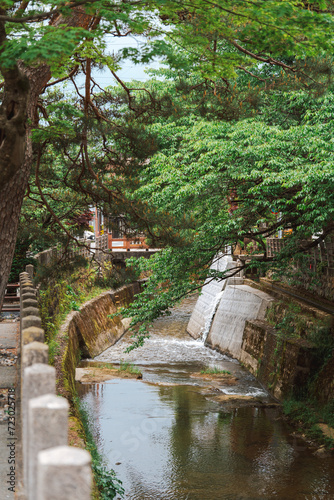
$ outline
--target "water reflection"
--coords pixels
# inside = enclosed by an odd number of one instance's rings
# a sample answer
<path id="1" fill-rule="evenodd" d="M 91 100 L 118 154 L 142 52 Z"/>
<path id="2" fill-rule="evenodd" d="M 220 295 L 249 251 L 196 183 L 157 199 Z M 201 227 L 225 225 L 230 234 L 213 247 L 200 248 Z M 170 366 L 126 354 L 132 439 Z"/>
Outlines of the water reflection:
<path id="1" fill-rule="evenodd" d="M 125 488 L 127 500 L 207 500 L 268 499 L 275 498 L 283 500 L 314 499 L 334 499 L 334 459 L 317 459 L 303 442 L 290 435 L 290 430 L 281 418 L 278 409 L 259 407 L 245 407 L 229 410 L 228 407 L 207 398 L 203 386 L 209 383 L 189 376 L 214 358 L 214 363 L 231 371 L 240 379 L 238 385 L 232 388 L 222 388 L 226 392 L 242 393 L 262 391 L 254 380 L 234 362 L 201 346 L 181 345 L 185 337 L 184 327 L 189 316 L 182 310 L 177 313 L 177 328 L 171 316 L 161 321 L 155 327 L 155 336 L 144 352 L 139 350 L 132 355 L 137 363 L 142 362 L 144 373 L 143 381 L 133 380 L 114 380 L 92 386 L 80 386 L 82 398 L 89 409 L 99 447 L 106 457 L 110 466 L 115 469 Z M 181 352 L 177 352 L 175 338 L 168 349 L 170 329 L 178 329 Z M 162 330 L 160 339 L 165 343 L 165 350 L 158 363 L 156 348 L 160 346 L 158 330 Z M 107 360 L 116 359 L 121 347 L 104 355 Z M 194 356 L 195 351 L 199 359 Z"/>
<path id="2" fill-rule="evenodd" d="M 132 380 L 114 381 L 99 385 L 104 390 L 94 388 L 82 397 L 94 411 L 94 423 L 100 447 L 107 457 L 109 465 L 115 468 L 126 489 L 126 500 L 176 500 L 191 499 L 195 500 L 244 499 L 271 499 L 334 498 L 333 459 L 319 460 L 299 441 L 290 437 L 284 423 L 280 418 L 277 410 L 262 408 L 238 408 L 227 414 L 215 403 L 207 401 L 198 388 L 189 386 L 167 387 L 154 386 Z"/>

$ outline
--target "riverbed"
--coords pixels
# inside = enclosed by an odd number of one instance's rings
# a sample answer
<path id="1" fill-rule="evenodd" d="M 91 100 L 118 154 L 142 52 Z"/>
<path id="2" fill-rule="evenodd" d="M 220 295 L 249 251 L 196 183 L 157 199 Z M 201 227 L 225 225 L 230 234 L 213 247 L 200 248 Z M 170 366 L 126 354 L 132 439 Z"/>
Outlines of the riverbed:
<path id="1" fill-rule="evenodd" d="M 313 448 L 307 446 L 283 420 L 279 406 L 238 362 L 204 346 L 202 342 L 194 340 L 185 332 L 196 297 L 186 300 L 172 311 L 171 315 L 157 320 L 151 330 L 151 336 L 143 347 L 125 354 L 124 350 L 132 342 L 129 334 L 88 364 L 130 362 L 142 371 L 143 380 L 114 378 L 106 382 L 93 384 L 78 384 L 78 390 L 89 413 L 99 449 L 106 459 L 107 465 L 115 470 L 125 489 L 125 500 L 176 500 L 297 499 L 334 499 L 334 458 L 318 458 Z M 224 370 L 226 377 L 207 377 L 199 372 L 208 367 Z"/>

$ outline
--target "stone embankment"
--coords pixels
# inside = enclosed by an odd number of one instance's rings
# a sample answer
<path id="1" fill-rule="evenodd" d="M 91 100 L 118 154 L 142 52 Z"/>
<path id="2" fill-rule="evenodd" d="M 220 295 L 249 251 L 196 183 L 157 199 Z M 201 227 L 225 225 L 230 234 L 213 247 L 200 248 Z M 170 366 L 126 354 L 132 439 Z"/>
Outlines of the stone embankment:
<path id="1" fill-rule="evenodd" d="M 56 339 L 60 346 L 59 353 L 55 358 L 55 365 L 57 373 L 58 391 L 70 398 L 76 393 L 75 386 L 75 370 L 81 358 L 94 358 L 119 340 L 129 326 L 129 319 L 122 319 L 118 316 L 110 318 L 119 308 L 127 305 L 133 301 L 135 295 L 140 292 L 140 283 L 137 282 L 130 285 L 125 286 L 115 291 L 108 291 L 87 302 L 80 307 L 80 311 L 74 311 L 68 315 Z"/>
<path id="2" fill-rule="evenodd" d="M 194 338 L 203 337 L 203 331 L 207 330 L 204 335 L 207 345 L 239 360 L 264 386 L 276 398 L 281 401 L 306 385 L 317 367 L 317 347 L 311 334 L 316 334 L 324 330 L 329 332 L 333 326 L 333 315 L 309 306 L 282 293 L 267 293 L 268 287 L 245 279 L 243 284 L 233 284 L 230 277 L 225 285 L 210 283 L 208 292 L 204 289 L 198 300 L 188 326 L 188 331 Z M 326 401 L 334 396 L 334 355 L 332 359 L 319 375 L 317 385 Z M 227 268 L 225 256 L 221 266 Z M 228 263 L 229 268 L 233 265 Z"/>

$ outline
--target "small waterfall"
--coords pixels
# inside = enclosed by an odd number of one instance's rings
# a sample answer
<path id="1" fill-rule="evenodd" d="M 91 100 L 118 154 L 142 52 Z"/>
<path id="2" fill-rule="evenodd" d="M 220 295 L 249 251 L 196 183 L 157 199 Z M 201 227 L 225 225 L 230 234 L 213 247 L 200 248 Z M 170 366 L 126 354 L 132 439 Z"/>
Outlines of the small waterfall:
<path id="1" fill-rule="evenodd" d="M 215 315 L 215 314 L 220 302 L 222 295 L 223 297 L 224 290 L 223 290 L 216 295 L 211 305 L 208 313 L 206 316 L 205 320 L 205 324 L 200 336 L 199 339 L 204 345 L 206 341 Z"/>
<path id="2" fill-rule="evenodd" d="M 204 336 L 207 337 L 206 331 L 209 331 L 212 320 L 212 316 L 215 312 L 215 308 L 216 296 L 225 288 L 227 280 L 225 279 L 212 279 L 210 276 L 205 282 L 192 313 L 187 328 L 188 333 L 193 337 L 197 339 Z M 214 260 L 210 268 L 215 271 L 219 271 L 224 272 L 228 270 L 233 263 L 231 256 L 222 255 L 218 255 Z M 207 325 L 208 321 L 211 323 Z"/>

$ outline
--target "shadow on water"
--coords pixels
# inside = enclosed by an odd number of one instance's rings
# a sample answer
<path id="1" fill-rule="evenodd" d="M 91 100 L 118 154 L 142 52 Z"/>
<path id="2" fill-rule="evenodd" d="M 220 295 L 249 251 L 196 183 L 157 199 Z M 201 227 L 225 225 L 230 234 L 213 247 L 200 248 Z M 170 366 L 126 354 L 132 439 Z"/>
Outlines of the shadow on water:
<path id="1" fill-rule="evenodd" d="M 172 316 L 154 324 L 153 343 L 132 354 L 134 363 L 142 361 L 143 381 L 124 379 L 114 379 L 102 384 L 88 385 L 79 384 L 80 394 L 90 414 L 99 448 L 105 455 L 109 466 L 115 469 L 125 488 L 127 500 L 158 500 L 283 499 L 334 499 L 334 460 L 317 458 L 304 442 L 292 436 L 277 408 L 247 406 L 232 409 L 208 396 L 207 388 L 212 383 L 192 376 L 201 366 L 213 364 L 230 369 L 239 379 L 236 387 L 226 387 L 226 392 L 261 394 L 262 400 L 269 401 L 268 397 L 251 377 L 234 361 L 201 346 L 194 346 L 180 329 L 185 329 L 189 315 L 176 311 L 176 327 Z M 124 347 L 130 339 L 124 338 L 122 342 L 123 348 L 116 345 L 97 359 L 116 363 L 124 354 Z M 165 354 L 157 353 L 160 338 L 165 348 Z M 178 328 L 178 339 L 170 336 L 170 331 Z"/>

